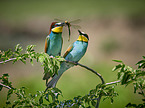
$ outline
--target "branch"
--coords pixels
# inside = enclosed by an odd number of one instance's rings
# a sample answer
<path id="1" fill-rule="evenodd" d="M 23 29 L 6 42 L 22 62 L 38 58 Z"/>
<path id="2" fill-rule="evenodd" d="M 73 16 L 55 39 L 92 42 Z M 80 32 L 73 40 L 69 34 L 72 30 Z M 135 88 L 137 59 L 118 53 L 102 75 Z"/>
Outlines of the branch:
<path id="1" fill-rule="evenodd" d="M 75 65 L 78 65 L 90 71 L 95 74 L 101 79 L 103 85 L 104 83 L 105 85 L 105 82 L 102 76 L 100 76 L 102 75 L 92 69 L 88 67 L 77 62 L 67 61 L 66 59 L 66 62 L 71 63 Z M 96 104 L 95 108 L 99 108 L 99 104 L 102 96 L 100 95 L 97 100 L 97 104 Z"/>
<path id="2" fill-rule="evenodd" d="M 15 89 L 15 88 L 7 86 L 1 83 L 0 84 L 0 85 L 8 89 L 16 90 Z M 21 96 L 17 93 L 14 93 L 19 96 Z"/>
<path id="3" fill-rule="evenodd" d="M 0 85 L 8 89 L 12 89 L 12 88 L 1 83 L 0 84 Z"/>
<path id="4" fill-rule="evenodd" d="M 10 59 L 3 61 L 0 62 L 0 64 L 1 64 L 11 61 L 15 60 L 17 58 L 10 58 Z"/>
<path id="5" fill-rule="evenodd" d="M 114 84 L 119 83 L 122 81 L 120 80 L 112 82 L 109 83 L 104 84 L 106 85 L 110 85 Z"/>
<path id="6" fill-rule="evenodd" d="M 108 83 L 105 83 L 105 85 L 110 85 L 115 84 L 121 82 L 120 80 L 112 82 Z M 99 108 L 99 104 L 102 96 L 100 95 L 98 99 L 97 98 L 97 103 L 95 108 Z"/>
<path id="7" fill-rule="evenodd" d="M 84 65 L 77 62 L 69 61 L 66 60 L 66 62 L 71 63 L 75 65 L 78 65 L 90 71 L 95 74 L 101 79 L 103 85 L 104 83 L 105 85 L 105 82 L 102 76 L 100 76 L 102 75 L 92 69 Z"/>
<path id="8" fill-rule="evenodd" d="M 110 82 L 112 83 L 107 83 L 105 84 L 105 82 L 102 76 L 100 76 L 102 75 L 92 69 L 84 65 L 77 62 L 69 61 L 66 60 L 65 62 L 71 63 L 75 65 L 78 65 L 90 71 L 96 75 L 101 79 L 102 83 L 103 84 L 108 85 L 118 83 L 116 82 L 120 82 L 121 81 Z M 10 59 L 0 62 L 0 64 L 4 63 L 15 60 L 17 58 L 10 58 Z M 102 96 L 100 95 L 97 100 L 96 108 L 100 107 L 99 106 L 100 101 Z M 1 83 L 0 84 L 1 85 L 6 88 L 11 89 L 12 89 L 12 88 Z"/>

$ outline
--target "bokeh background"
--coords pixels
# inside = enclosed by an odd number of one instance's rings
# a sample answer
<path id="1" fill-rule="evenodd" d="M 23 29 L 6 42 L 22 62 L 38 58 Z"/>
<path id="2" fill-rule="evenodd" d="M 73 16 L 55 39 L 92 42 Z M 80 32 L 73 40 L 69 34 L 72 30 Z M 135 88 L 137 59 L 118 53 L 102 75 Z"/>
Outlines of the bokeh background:
<path id="1" fill-rule="evenodd" d="M 134 68 L 136 68 L 135 63 L 142 58 L 145 53 L 145 3 L 143 0 L 137 1 L 134 0 L 130 1 L 128 0 L 124 1 L 114 0 L 108 1 L 86 0 L 75 0 L 67 1 L 59 0 L 61 1 L 55 0 L 39 1 L 35 0 L 23 1 L 22 0 L 12 1 L 0 0 L 0 50 L 4 51 L 10 49 L 8 48 L 14 49 L 15 44 L 21 44 L 24 49 L 25 49 L 27 45 L 36 44 L 35 51 L 40 53 L 44 51 L 44 42 L 49 30 L 50 25 L 52 21 L 56 18 L 69 21 L 77 19 L 81 19 L 81 23 L 77 24 L 81 26 L 81 30 L 88 34 L 90 38 L 88 49 L 85 55 L 81 60 L 80 63 L 86 65 L 100 73 L 104 78 L 106 82 L 110 82 L 116 80 L 117 76 L 117 72 L 112 72 L 112 68 L 117 64 L 111 60 L 116 59 L 123 60 L 125 64 L 129 65 Z M 4 73 L 9 73 L 10 77 L 10 81 L 13 81 L 13 86 L 18 88 L 23 86 L 27 87 L 27 91 L 35 94 L 37 90 L 45 90 L 45 81 L 42 80 L 43 74 L 43 69 L 40 63 L 35 62 L 33 66 L 27 61 L 26 65 L 20 62 L 16 62 L 13 66 L 12 63 L 8 63 L 5 65 L 0 65 L 0 76 Z M 63 95 L 62 100 L 66 99 L 70 99 L 78 95 L 82 96 L 88 93 L 90 89 L 93 89 L 99 82 L 100 84 L 100 79 L 90 72 L 78 66 L 75 66 L 64 73 L 58 82 L 57 87 L 62 90 Z M 126 87 L 122 86 L 117 87 L 116 89 L 119 94 L 119 96 L 115 98 L 114 103 L 110 105 L 110 100 L 101 101 L 100 108 L 123 108 L 127 103 L 131 102 L 136 103 L 140 103 L 141 97 L 133 93 L 133 86 L 130 85 Z M 72 33 L 70 42 L 68 42 L 68 33 L 67 28 L 64 27 L 63 32 L 63 38 L 64 40 L 62 54 L 67 49 L 68 45 L 75 41 L 78 37 L 78 33 L 76 29 L 71 28 L 71 33 Z M 4 106 L 6 99 L 6 94 L 7 90 L 6 89 L 0 92 L 0 107 Z"/>

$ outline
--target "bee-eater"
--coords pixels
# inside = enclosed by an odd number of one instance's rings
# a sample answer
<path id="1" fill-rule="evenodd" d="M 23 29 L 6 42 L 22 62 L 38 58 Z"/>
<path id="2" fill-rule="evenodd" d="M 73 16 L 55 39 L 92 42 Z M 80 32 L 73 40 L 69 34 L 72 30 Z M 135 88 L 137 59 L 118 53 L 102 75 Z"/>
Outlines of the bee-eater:
<path id="1" fill-rule="evenodd" d="M 89 38 L 88 35 L 83 32 L 82 32 L 79 30 L 78 29 L 79 35 L 79 36 L 77 40 L 78 41 L 76 41 L 68 47 L 68 48 L 65 53 L 63 57 L 65 58 L 65 60 L 69 61 L 78 62 L 84 55 L 87 49 L 88 45 Z M 70 63 L 64 62 L 62 62 L 60 68 L 57 75 L 56 73 L 48 83 L 47 85 L 47 89 L 53 87 L 55 87 L 57 82 L 63 73 L 68 69 L 73 66 L 75 65 Z"/>
<path id="2" fill-rule="evenodd" d="M 52 22 L 49 32 L 49 34 L 46 38 L 45 43 L 45 53 L 46 53 L 50 56 L 60 56 L 61 54 L 63 40 L 62 38 L 62 34 L 63 26 L 67 24 L 65 22 L 61 23 L 56 22 Z M 43 78 L 43 80 L 46 80 L 46 84 L 47 82 L 50 77 L 49 73 L 46 73 Z"/>
<path id="3" fill-rule="evenodd" d="M 62 43 L 63 43 L 62 34 L 63 27 L 65 24 L 66 23 L 62 23 L 52 22 L 49 32 L 49 34 L 46 38 L 45 43 L 45 53 L 46 53 L 51 56 L 60 56 L 61 55 Z"/>

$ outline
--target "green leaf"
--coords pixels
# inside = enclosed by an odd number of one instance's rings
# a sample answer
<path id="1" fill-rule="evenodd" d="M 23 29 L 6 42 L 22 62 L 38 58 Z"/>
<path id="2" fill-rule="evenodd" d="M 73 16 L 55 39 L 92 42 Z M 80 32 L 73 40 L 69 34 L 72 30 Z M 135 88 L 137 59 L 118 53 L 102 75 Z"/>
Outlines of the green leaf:
<path id="1" fill-rule="evenodd" d="M 52 60 L 52 63 L 55 67 L 56 63 L 56 59 L 54 58 L 50 59 Z"/>
<path id="2" fill-rule="evenodd" d="M 145 63 L 145 60 L 142 60 L 137 63 L 135 64 L 138 64 Z"/>
<path id="3" fill-rule="evenodd" d="M 65 61 L 65 59 L 64 58 L 60 56 L 56 56 L 56 59 L 60 61 Z"/>
<path id="4" fill-rule="evenodd" d="M 34 47 L 37 45 L 28 45 L 26 49 L 28 52 L 33 52 L 34 51 Z"/>
<path id="5" fill-rule="evenodd" d="M 21 54 L 19 53 L 23 50 L 21 46 L 19 45 L 21 44 L 17 44 L 15 47 L 15 53 L 19 55 Z"/>
<path id="6" fill-rule="evenodd" d="M 145 58 L 145 56 L 141 56 L 143 57 L 144 60 Z"/>
<path id="7" fill-rule="evenodd" d="M 17 44 L 15 47 L 15 51 L 18 51 L 20 44 Z"/>
<path id="8" fill-rule="evenodd" d="M 33 59 L 30 59 L 30 62 L 33 66 Z"/>
<path id="9" fill-rule="evenodd" d="M 44 61 L 44 56 L 39 56 L 39 60 L 42 64 Z"/>
<path id="10" fill-rule="evenodd" d="M 116 71 L 118 69 L 122 67 L 122 65 L 120 64 L 116 66 L 112 69 L 112 71 Z"/>
<path id="11" fill-rule="evenodd" d="M 9 89 L 7 96 L 7 100 L 10 98 L 12 93 L 13 93 L 13 89 Z"/>
<path id="12" fill-rule="evenodd" d="M 119 72 L 118 71 L 117 78 L 118 79 L 120 79 L 121 78 L 123 73 Z"/>
<path id="13" fill-rule="evenodd" d="M 111 99 L 111 105 L 114 101 L 113 98 L 109 98 Z"/>
<path id="14" fill-rule="evenodd" d="M 26 61 L 23 59 L 19 59 L 25 64 L 26 64 Z"/>
<path id="15" fill-rule="evenodd" d="M 2 90 L 3 86 L 1 84 L 0 87 L 0 92 Z"/>
<path id="16" fill-rule="evenodd" d="M 123 64 L 121 69 L 120 72 L 125 72 L 125 64 Z"/>
<path id="17" fill-rule="evenodd" d="M 129 103 L 125 106 L 128 107 L 133 107 L 137 108 L 137 106 L 138 105 Z"/>
<path id="18" fill-rule="evenodd" d="M 42 104 L 43 102 L 43 97 L 42 95 L 39 99 L 39 104 Z"/>
<path id="19" fill-rule="evenodd" d="M 126 74 L 125 72 L 121 81 L 121 83 L 122 85 L 127 83 L 127 81 L 129 77 L 129 75 L 127 71 Z"/>
<path id="20" fill-rule="evenodd" d="M 91 102 L 92 106 L 96 106 L 96 103 L 93 99 Z"/>
<path id="21" fill-rule="evenodd" d="M 11 102 L 7 100 L 6 103 L 6 105 L 10 105 L 11 103 Z"/>
<path id="22" fill-rule="evenodd" d="M 55 93 L 63 94 L 61 93 L 63 92 L 59 89 L 55 87 L 55 88 L 52 89 L 56 92 Z"/>
<path id="23" fill-rule="evenodd" d="M 145 63 L 143 63 L 138 66 L 139 69 L 142 68 L 144 69 L 145 67 Z"/>
<path id="24" fill-rule="evenodd" d="M 123 63 L 123 61 L 119 60 L 112 60 L 112 61 L 120 63 Z"/>

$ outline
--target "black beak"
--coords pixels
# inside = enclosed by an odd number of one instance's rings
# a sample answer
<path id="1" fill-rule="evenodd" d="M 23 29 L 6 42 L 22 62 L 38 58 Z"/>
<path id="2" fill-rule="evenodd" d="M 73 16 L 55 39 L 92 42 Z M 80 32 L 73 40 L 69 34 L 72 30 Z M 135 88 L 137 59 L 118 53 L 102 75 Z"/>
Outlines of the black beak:
<path id="1" fill-rule="evenodd" d="M 66 26 L 66 23 L 64 22 L 60 24 L 62 25 L 60 26 Z"/>
<path id="2" fill-rule="evenodd" d="M 79 30 L 78 29 L 79 35 L 83 35 L 84 36 L 89 40 L 89 39 L 88 35 L 83 32 L 82 32 Z"/>
<path id="3" fill-rule="evenodd" d="M 78 31 L 81 36 L 82 34 L 82 33 L 79 29 Z"/>

